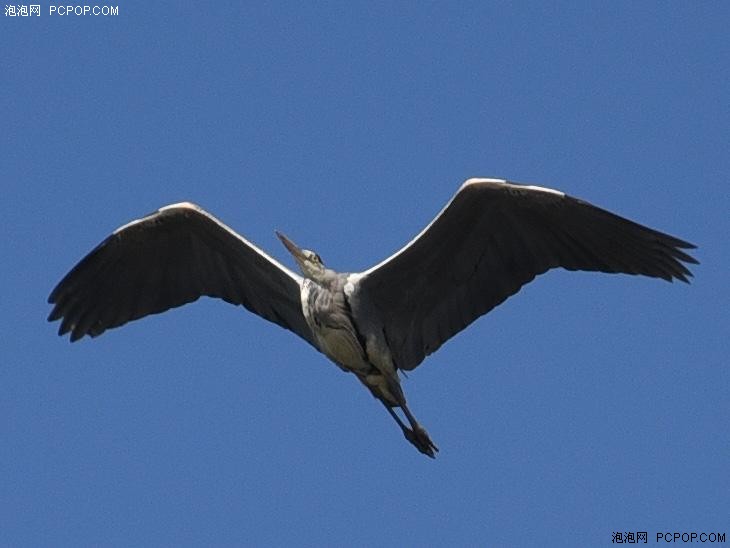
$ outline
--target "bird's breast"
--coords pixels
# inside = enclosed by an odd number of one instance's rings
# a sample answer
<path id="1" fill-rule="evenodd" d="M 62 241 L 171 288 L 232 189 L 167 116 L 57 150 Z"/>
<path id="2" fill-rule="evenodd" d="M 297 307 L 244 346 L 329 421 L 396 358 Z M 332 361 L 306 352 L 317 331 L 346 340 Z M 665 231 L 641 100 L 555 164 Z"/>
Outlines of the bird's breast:
<path id="1" fill-rule="evenodd" d="M 368 363 L 366 354 L 350 315 L 344 293 L 335 291 L 331 291 L 318 285 L 309 279 L 305 279 L 302 286 L 301 295 L 302 312 L 314 336 L 320 350 L 343 369 L 347 371 L 366 373 L 372 366 Z"/>

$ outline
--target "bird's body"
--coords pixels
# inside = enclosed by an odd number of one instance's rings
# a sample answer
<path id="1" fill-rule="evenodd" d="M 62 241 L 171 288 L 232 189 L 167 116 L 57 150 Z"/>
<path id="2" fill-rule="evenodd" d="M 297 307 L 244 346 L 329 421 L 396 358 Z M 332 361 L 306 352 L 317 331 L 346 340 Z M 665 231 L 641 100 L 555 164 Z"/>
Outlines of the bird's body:
<path id="1" fill-rule="evenodd" d="M 389 258 L 363 273 L 338 273 L 325 267 L 317 253 L 301 249 L 282 234 L 276 233 L 300 266 L 303 276 L 295 274 L 202 209 L 190 203 L 173 204 L 119 228 L 73 268 L 51 293 L 49 302 L 56 304 L 48 320 L 63 319 L 59 334 L 70 332 L 72 342 L 88 334 L 93 337 L 127 322 L 191 302 L 204 295 L 239 304 L 262 317 L 296 333 L 345 371 L 353 373 L 381 401 L 412 444 L 428 457 L 438 450 L 408 408 L 397 372 L 411 370 L 454 335 L 512 295 L 539 274 L 553 268 L 635 274 L 686 282 L 691 274 L 682 263 L 698 262 L 680 249 L 695 247 L 687 242 L 643 226 L 552 189 L 521 185 L 494 179 L 472 179 L 466 182 L 439 214 L 418 236 Z M 403 410 L 408 426 L 395 411 Z"/>
<path id="2" fill-rule="evenodd" d="M 302 281 L 300 294 L 303 315 L 315 341 L 315 346 L 344 371 L 352 373 L 382 402 L 401 427 L 409 440 L 421 451 L 432 457 L 437 449 L 424 430 L 417 422 L 408 409 L 393 360 L 383 332 L 373 328 L 373 321 L 368 322 L 365 314 L 354 314 L 352 310 L 360 310 L 357 290 L 357 274 L 339 273 L 323 267 L 309 272 L 309 276 Z M 301 265 L 307 259 L 306 250 L 302 252 L 288 238 L 277 232 L 278 236 Z M 392 409 L 400 407 L 411 425 L 408 429 Z M 322 263 L 315 253 L 316 263 Z"/>
<path id="3" fill-rule="evenodd" d="M 321 284 L 305 278 L 302 285 L 301 296 L 303 314 L 309 327 L 314 335 L 320 350 L 344 370 L 364 374 L 368 368 L 366 353 L 352 315 L 351 310 L 344 291 L 344 284 L 341 275 L 331 272 L 332 278 L 326 282 Z"/>

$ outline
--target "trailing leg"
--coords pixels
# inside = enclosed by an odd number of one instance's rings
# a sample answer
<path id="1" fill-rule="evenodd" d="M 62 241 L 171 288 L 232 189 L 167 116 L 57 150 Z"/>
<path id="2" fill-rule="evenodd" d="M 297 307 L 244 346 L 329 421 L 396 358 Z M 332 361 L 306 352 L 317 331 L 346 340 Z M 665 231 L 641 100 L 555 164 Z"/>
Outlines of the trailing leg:
<path id="1" fill-rule="evenodd" d="M 418 449 L 422 453 L 432 458 L 435 458 L 435 452 L 438 452 L 438 448 L 432 441 L 423 427 L 417 422 L 404 403 L 400 406 L 406 415 L 412 428 L 407 427 L 392 407 L 385 402 L 382 402 L 389 413 L 400 427 L 406 439 Z"/>

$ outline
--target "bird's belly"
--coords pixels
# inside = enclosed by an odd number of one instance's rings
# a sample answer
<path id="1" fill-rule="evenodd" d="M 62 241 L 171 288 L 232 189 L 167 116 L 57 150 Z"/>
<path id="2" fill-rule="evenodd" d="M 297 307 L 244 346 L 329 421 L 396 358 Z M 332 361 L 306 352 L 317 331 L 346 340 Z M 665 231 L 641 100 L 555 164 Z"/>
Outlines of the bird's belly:
<path id="1" fill-rule="evenodd" d="M 356 338 L 346 329 L 335 329 L 323 327 L 319 329 L 317 333 L 321 349 L 327 356 L 345 370 L 364 373 L 368 371 L 372 366 L 365 361 L 364 352 Z"/>

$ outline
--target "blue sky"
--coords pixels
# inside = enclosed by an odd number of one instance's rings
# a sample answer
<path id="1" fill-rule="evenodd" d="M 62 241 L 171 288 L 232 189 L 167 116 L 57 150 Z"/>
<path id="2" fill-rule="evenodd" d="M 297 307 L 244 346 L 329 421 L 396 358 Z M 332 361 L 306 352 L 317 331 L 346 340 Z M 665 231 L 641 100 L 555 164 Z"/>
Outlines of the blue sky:
<path id="1" fill-rule="evenodd" d="M 728 316 L 730 124 L 730 10 L 726 3 L 522 3 L 331 3 L 129 3 L 120 4 L 118 17 L 49 16 L 46 3 L 39 18 L 1 18 L 0 178 L 2 182 L 2 359 L 0 365 L 0 544 L 21 546 L 258 545 L 288 546 L 609 545 L 614 531 L 674 532 L 730 532 Z M 47 294 L 69 268 L 113 229 L 160 206 L 185 199 L 197 202 L 288 265 L 292 262 L 273 234 L 278 228 L 343 272 L 365 269 L 399 248 L 431 220 L 466 177 L 497 177 L 554 187 L 699 245 L 693 285 L 619 276 L 551 271 L 449 342 L 403 382 L 411 407 L 442 450 L 433 462 L 408 444 L 379 404 L 355 381 L 290 333 L 225 303 L 207 300 L 71 345 L 47 322 Z"/>

